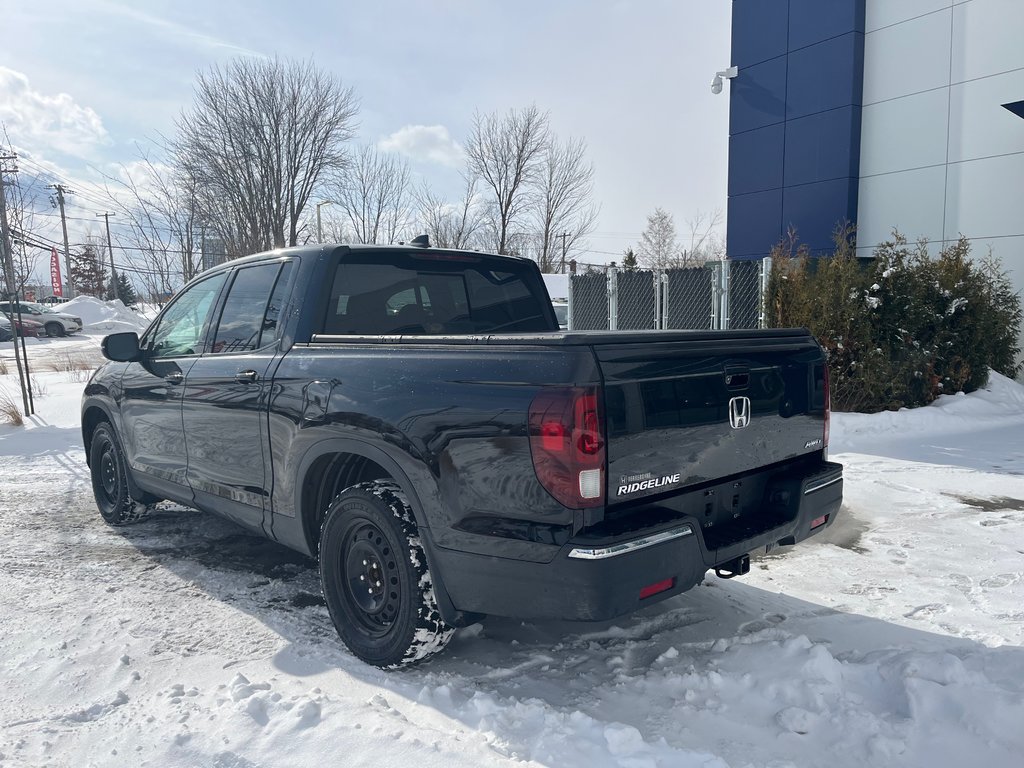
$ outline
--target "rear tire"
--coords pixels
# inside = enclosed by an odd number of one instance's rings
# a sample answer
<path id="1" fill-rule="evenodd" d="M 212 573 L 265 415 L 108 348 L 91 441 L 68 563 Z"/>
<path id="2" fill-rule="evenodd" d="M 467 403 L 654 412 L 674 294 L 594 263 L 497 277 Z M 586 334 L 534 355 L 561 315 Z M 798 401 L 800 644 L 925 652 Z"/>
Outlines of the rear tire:
<path id="1" fill-rule="evenodd" d="M 54 322 L 50 322 L 45 324 L 46 335 L 50 337 L 59 337 L 65 335 L 64 328 L 60 323 Z"/>
<path id="2" fill-rule="evenodd" d="M 329 504 L 321 532 L 319 552 L 321 579 L 326 604 L 339 635 L 354 655 L 369 664 L 384 668 L 414 663 L 443 649 L 455 631 L 441 619 L 426 559 L 408 500 L 397 484 L 389 480 L 376 480 L 358 484 L 344 490 Z"/>
<path id="3" fill-rule="evenodd" d="M 100 514 L 109 525 L 118 526 L 138 521 L 150 511 L 151 506 L 137 501 L 131 497 L 127 477 L 127 464 L 113 428 L 109 423 L 103 422 L 95 428 L 90 445 L 90 468 L 93 491 Z"/>

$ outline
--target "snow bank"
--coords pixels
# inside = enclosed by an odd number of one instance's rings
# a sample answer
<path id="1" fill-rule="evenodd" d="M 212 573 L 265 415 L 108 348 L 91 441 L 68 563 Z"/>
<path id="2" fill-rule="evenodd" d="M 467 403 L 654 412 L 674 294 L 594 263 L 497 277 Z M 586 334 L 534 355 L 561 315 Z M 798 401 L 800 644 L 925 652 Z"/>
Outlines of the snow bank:
<path id="1" fill-rule="evenodd" d="M 119 300 L 105 301 L 89 296 L 81 296 L 61 305 L 58 311 L 82 318 L 85 332 L 98 332 L 111 333 L 131 331 L 141 332 L 148 327 L 148 321 L 137 313 L 129 309 Z"/>
<path id="2" fill-rule="evenodd" d="M 985 427 L 1024 427 L 1024 385 L 992 371 L 987 387 L 970 394 L 943 395 L 930 405 L 925 407 L 873 414 L 832 413 L 831 446 L 833 451 L 847 451 L 875 453 L 880 441 L 887 442 L 976 432 Z"/>

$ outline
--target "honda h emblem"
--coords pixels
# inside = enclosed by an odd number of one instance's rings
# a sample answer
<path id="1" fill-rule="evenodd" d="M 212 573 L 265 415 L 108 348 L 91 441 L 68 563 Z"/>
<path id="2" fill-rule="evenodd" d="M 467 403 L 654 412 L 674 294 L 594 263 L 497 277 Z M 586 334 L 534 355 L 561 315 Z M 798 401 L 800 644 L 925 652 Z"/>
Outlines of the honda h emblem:
<path id="1" fill-rule="evenodd" d="M 751 407 L 750 398 L 743 396 L 732 398 L 729 402 L 729 416 L 730 424 L 733 429 L 741 429 L 747 427 L 751 418 Z"/>

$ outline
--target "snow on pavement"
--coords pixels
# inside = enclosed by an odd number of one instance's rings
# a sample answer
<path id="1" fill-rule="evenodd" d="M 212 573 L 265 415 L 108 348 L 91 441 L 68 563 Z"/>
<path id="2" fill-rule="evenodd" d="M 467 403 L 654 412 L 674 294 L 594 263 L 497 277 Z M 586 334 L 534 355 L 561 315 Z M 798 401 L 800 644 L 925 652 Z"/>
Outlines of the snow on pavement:
<path id="1" fill-rule="evenodd" d="M 210 515 L 167 506 L 142 523 L 117 530 L 104 525 L 94 507 L 78 427 L 78 402 L 83 384 L 66 371 L 41 372 L 68 350 L 95 357 L 98 335 L 31 344 L 29 353 L 44 393 L 27 428 L 0 427 L 0 595 L 0 659 L 0 765 L 288 766 L 333 760 L 344 765 L 457 766 L 527 765 L 650 768 L 745 766 L 1020 766 L 1024 747 L 1024 498 L 1024 387 L 995 376 L 988 392 L 945 398 L 929 409 L 865 417 L 835 414 L 831 452 L 847 466 L 843 517 L 817 541 L 756 559 L 750 576 L 726 582 L 712 576 L 689 593 L 604 624 L 534 623 L 492 619 L 460 631 L 446 653 L 412 669 L 384 673 L 356 661 L 340 644 L 325 610 L 312 562 Z M 0 384 L 15 395 L 15 379 L 8 374 Z"/>

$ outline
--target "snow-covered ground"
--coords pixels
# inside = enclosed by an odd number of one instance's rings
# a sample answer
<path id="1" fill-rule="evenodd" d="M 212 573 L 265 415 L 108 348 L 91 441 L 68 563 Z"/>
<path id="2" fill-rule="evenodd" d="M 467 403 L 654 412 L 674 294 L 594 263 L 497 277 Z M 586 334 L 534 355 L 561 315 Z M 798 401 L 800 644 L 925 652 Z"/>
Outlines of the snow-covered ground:
<path id="1" fill-rule="evenodd" d="M 710 575 L 701 587 L 629 617 L 601 625 L 541 624 L 492 619 L 459 632 L 447 651 L 421 667 L 386 673 L 358 663 L 340 644 L 323 605 L 313 563 L 212 516 L 168 507 L 138 525 L 111 530 L 94 509 L 78 426 L 81 372 L 60 370 L 65 356 L 98 361 L 99 334 L 28 342 L 39 395 L 26 428 L 0 427 L 0 766 L 216 766 L 223 768 L 290 765 L 491 766 L 520 762 L 528 765 L 647 768 L 771 766 L 1022 766 L 1024 754 L 1024 387 L 994 375 L 989 391 L 942 399 L 931 408 L 893 414 L 834 417 L 832 453 L 847 466 L 843 518 L 818 540 L 756 561 L 749 577 L 725 582 Z M 9 373 L 0 384 L 17 398 L 16 380 Z M 0 359 L 11 361 L 10 343 L 0 345 Z"/>

